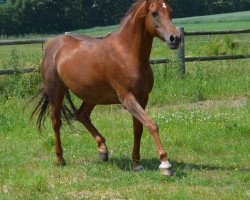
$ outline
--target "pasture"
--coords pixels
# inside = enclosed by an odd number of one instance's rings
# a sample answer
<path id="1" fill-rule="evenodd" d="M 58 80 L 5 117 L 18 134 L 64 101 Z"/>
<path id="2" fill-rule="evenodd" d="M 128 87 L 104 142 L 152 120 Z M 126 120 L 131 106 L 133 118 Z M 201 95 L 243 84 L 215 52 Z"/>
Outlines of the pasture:
<path id="1" fill-rule="evenodd" d="M 160 134 L 163 143 L 175 170 L 175 177 L 163 177 L 158 170 L 159 162 L 152 137 L 145 129 L 143 134 L 141 151 L 142 163 L 145 168 L 145 172 L 137 173 L 131 171 L 131 157 L 133 141 L 131 116 L 119 106 L 98 106 L 93 113 L 92 121 L 106 138 L 110 153 L 110 161 L 105 163 L 98 160 L 96 144 L 88 132 L 78 123 L 74 123 L 72 129 L 65 125 L 62 134 L 62 140 L 67 166 L 62 168 L 53 165 L 54 157 L 54 136 L 49 119 L 45 122 L 44 135 L 39 135 L 35 127 L 35 121 L 29 121 L 29 115 L 33 107 L 31 105 L 24 109 L 26 103 L 31 96 L 36 93 L 40 83 L 40 77 L 38 73 L 20 75 L 0 76 L 0 199 L 176 199 L 250 199 L 250 70 L 249 59 L 234 61 L 194 62 L 187 64 L 187 76 L 183 79 L 179 72 L 179 64 L 176 58 L 176 51 L 169 51 L 164 43 L 155 40 L 152 54 L 152 58 L 171 58 L 173 63 L 153 66 L 155 83 L 147 111 L 159 126 Z M 186 55 L 222 55 L 227 54 L 250 53 L 249 42 L 250 34 L 240 35 L 207 37 L 209 36 L 190 37 L 186 39 Z M 221 15 L 176 19 L 175 23 L 179 26 L 184 26 L 188 31 L 205 30 L 224 30 L 250 27 L 250 12 L 244 12 Z M 15 68 L 35 66 L 39 65 L 42 53 L 42 45 L 26 45 L 0 47 L 0 68 Z M 115 29 L 117 26 L 75 31 L 94 35 L 103 35 Z M 23 38 L 37 37 L 28 35 Z M 79 105 L 78 99 L 73 100 Z"/>

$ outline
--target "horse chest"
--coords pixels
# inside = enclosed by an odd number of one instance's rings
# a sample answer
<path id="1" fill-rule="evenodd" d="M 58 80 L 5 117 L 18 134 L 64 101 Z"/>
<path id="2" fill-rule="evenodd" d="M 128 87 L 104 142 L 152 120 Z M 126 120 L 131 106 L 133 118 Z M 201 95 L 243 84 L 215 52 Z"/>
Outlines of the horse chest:
<path id="1" fill-rule="evenodd" d="M 146 94 L 146 96 L 151 92 L 153 85 L 153 74 L 151 73 L 145 73 L 141 76 L 135 81 L 134 89 L 135 93 L 136 93 L 140 96 L 145 96 Z"/>
<path id="2" fill-rule="evenodd" d="M 144 68 L 146 67 L 139 69 L 137 67 L 137 70 L 130 70 L 132 71 L 128 73 L 124 73 L 118 78 L 118 82 L 126 88 L 136 96 L 140 98 L 143 97 L 147 96 L 151 91 L 153 86 L 154 79 L 153 78 L 153 74 L 151 68 Z"/>

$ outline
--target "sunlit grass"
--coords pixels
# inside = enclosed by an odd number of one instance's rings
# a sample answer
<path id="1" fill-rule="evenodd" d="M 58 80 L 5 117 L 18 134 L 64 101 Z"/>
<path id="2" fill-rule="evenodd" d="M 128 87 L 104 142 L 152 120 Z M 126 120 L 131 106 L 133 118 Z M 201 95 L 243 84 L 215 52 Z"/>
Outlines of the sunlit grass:
<path id="1" fill-rule="evenodd" d="M 0 138 L 1 142 L 0 151 L 0 192 L 1 198 L 6 199 L 20 198 L 25 199 L 42 199 L 47 198 L 72 199 L 83 198 L 98 199 L 102 198 L 107 199 L 173 199 L 181 199 L 185 198 L 194 199 L 247 199 L 250 179 L 249 172 L 249 142 L 250 120 L 249 111 L 246 105 L 230 108 L 225 105 L 210 109 L 194 108 L 190 109 L 184 106 L 178 108 L 156 107 L 150 107 L 147 111 L 159 126 L 161 138 L 176 172 L 175 176 L 171 178 L 162 176 L 158 170 L 159 161 L 157 155 L 154 141 L 148 132 L 144 131 L 141 150 L 142 162 L 145 167 L 145 171 L 141 173 L 135 173 L 131 171 L 131 154 L 133 142 L 131 117 L 124 109 L 117 110 L 97 108 L 92 115 L 92 120 L 106 138 L 110 153 L 110 161 L 106 163 L 98 161 L 96 144 L 88 132 L 78 123 L 74 123 L 74 129 L 63 128 L 62 133 L 62 142 L 68 166 L 60 168 L 53 165 L 54 157 L 54 138 L 49 119 L 45 124 L 46 128 L 43 135 L 38 134 L 33 122 L 29 123 L 29 108 L 23 116 L 21 111 L 24 103 L 16 98 L 11 98 L 7 101 L 0 101 L 0 106 L 9 112 L 0 111 Z"/>

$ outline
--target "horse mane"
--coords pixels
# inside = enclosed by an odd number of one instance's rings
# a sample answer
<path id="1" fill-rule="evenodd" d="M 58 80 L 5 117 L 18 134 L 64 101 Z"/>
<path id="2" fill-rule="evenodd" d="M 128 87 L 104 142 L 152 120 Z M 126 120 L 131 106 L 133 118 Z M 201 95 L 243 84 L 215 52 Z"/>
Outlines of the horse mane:
<path id="1" fill-rule="evenodd" d="M 146 1 L 148 3 L 152 2 L 153 1 L 155 0 L 137 0 L 129 9 L 126 13 L 124 17 L 122 18 L 121 23 L 122 24 L 124 24 L 125 20 L 126 22 L 128 18 L 133 18 L 134 15 L 139 7 Z"/>

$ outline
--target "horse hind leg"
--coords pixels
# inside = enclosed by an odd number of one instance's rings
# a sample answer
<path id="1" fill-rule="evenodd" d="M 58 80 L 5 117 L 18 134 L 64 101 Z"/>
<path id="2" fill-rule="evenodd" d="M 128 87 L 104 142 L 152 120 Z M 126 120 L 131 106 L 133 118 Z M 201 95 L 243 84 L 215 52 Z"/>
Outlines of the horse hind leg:
<path id="1" fill-rule="evenodd" d="M 63 83 L 58 81 L 54 84 L 50 86 L 45 87 L 45 91 L 49 99 L 50 105 L 51 116 L 52 126 L 54 131 L 55 137 L 55 146 L 56 160 L 56 164 L 62 166 L 64 166 L 66 163 L 63 156 L 63 151 L 61 143 L 60 131 L 61 123 L 62 125 L 61 114 L 63 101 L 65 92 L 66 92 L 65 85 L 64 87 Z"/>
<path id="2" fill-rule="evenodd" d="M 63 156 L 63 151 L 61 143 L 60 132 L 60 128 L 62 123 L 61 118 L 61 105 L 51 104 L 51 115 L 52 125 L 54 130 L 55 136 L 55 152 L 57 157 L 56 160 L 56 164 L 62 166 L 64 166 L 66 163 Z"/>
<path id="3" fill-rule="evenodd" d="M 143 125 L 139 120 L 134 117 L 133 118 L 134 139 L 134 144 L 132 156 L 133 164 L 133 170 L 136 171 L 143 171 L 144 169 L 144 168 L 140 163 L 140 146 L 143 129 Z M 146 106 L 148 101 L 148 97 L 140 101 L 139 102 L 143 109 L 145 109 Z"/>
<path id="4" fill-rule="evenodd" d="M 66 163 L 63 156 L 63 151 L 61 143 L 60 131 L 61 123 L 62 125 L 61 115 L 63 104 L 64 95 L 68 90 L 61 78 L 58 72 L 56 64 L 57 63 L 56 56 L 57 58 L 57 53 L 59 46 L 56 45 L 57 40 L 51 40 L 47 45 L 43 59 L 42 64 L 42 74 L 44 86 L 44 91 L 48 98 L 50 105 L 50 112 L 53 130 L 54 130 L 55 138 L 55 146 L 56 160 L 56 164 L 60 165 L 62 166 L 66 164 Z"/>
<path id="5" fill-rule="evenodd" d="M 99 132 L 92 123 L 90 118 L 90 114 L 93 109 L 96 106 L 83 102 L 76 114 L 77 120 L 82 123 L 95 139 L 97 143 L 98 147 L 98 152 L 99 158 L 103 161 L 108 161 L 108 151 L 107 147 L 105 143 L 105 139 Z"/>

